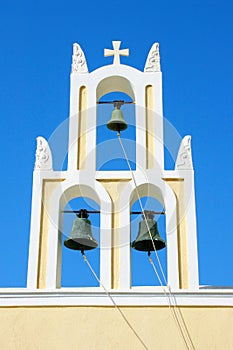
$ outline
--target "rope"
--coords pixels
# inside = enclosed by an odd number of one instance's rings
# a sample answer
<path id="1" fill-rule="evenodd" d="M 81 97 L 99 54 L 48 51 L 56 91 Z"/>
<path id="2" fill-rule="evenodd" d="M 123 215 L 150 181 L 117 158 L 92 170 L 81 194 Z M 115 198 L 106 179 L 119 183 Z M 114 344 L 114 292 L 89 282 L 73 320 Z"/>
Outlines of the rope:
<path id="1" fill-rule="evenodd" d="M 193 343 L 188 330 L 184 319 L 180 309 L 178 305 L 177 304 L 175 296 L 171 293 L 170 287 L 168 286 L 169 293 L 168 295 L 163 285 L 161 285 L 162 288 L 168 302 L 169 309 L 171 310 L 173 317 L 179 330 L 181 336 L 187 349 L 189 349 L 189 346 L 185 338 L 185 332 L 188 337 L 188 339 L 190 343 L 192 349 L 195 350 Z M 149 255 L 149 260 L 156 275 L 157 277 L 158 275 L 158 273 L 153 261 L 151 257 Z M 185 331 L 184 332 L 183 330 L 178 317 L 176 313 L 176 311 L 178 311 L 181 318 L 181 322 L 185 329 Z M 170 296 L 174 300 L 174 304 L 171 303 L 171 301 Z"/>
<path id="2" fill-rule="evenodd" d="M 145 222 L 150 236 L 155 254 L 161 271 L 164 281 L 166 285 L 168 284 L 162 267 L 157 251 L 154 243 L 153 238 L 151 233 L 150 228 L 148 224 L 147 218 L 145 214 L 145 210 L 144 210 L 140 196 L 138 190 L 137 185 L 134 174 L 133 172 L 128 158 L 124 147 L 120 137 L 120 133 L 117 134 L 117 135 L 123 152 L 129 168 L 135 187 L 135 188 L 139 202 L 143 216 L 144 216 Z"/>
<path id="3" fill-rule="evenodd" d="M 149 350 L 149 349 L 137 333 L 126 317 L 122 311 L 116 303 L 111 295 L 98 277 L 91 265 L 83 251 L 81 251 L 84 261 L 86 262 L 89 268 L 97 281 L 104 290 L 105 292 L 112 302 L 114 306 L 118 311 L 126 323 L 129 327 L 140 342 L 144 348 L 144 349 Z"/>
<path id="4" fill-rule="evenodd" d="M 138 199 L 145 221 L 152 243 L 155 255 L 161 272 L 163 277 L 163 279 L 168 288 L 168 295 L 160 278 L 157 270 L 152 260 L 149 255 L 149 260 L 157 277 L 165 295 L 168 301 L 169 308 L 172 312 L 172 314 L 175 320 L 182 338 L 187 349 L 189 350 L 188 344 L 185 338 L 185 334 L 187 336 L 190 343 L 191 349 L 195 350 L 192 340 L 184 320 L 183 316 L 179 307 L 177 304 L 175 296 L 172 293 L 169 285 L 166 278 L 156 249 L 150 229 L 144 209 L 142 203 L 140 195 L 138 191 L 136 180 L 133 172 L 123 144 L 120 136 L 120 132 L 117 133 L 118 139 L 120 144 L 129 168 L 134 183 L 135 189 Z M 177 309 L 181 318 L 181 325 L 176 313 Z M 172 298 L 174 300 L 174 304 L 170 303 Z M 182 328 L 182 324 L 184 328 L 184 332 Z"/>

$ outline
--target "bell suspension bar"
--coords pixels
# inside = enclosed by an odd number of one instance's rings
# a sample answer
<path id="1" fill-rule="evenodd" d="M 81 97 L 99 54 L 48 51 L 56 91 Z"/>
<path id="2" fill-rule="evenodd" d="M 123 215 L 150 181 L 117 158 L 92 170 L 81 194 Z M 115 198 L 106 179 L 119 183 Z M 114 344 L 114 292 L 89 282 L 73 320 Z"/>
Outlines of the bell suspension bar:
<path id="1" fill-rule="evenodd" d="M 100 104 L 113 104 L 117 102 L 121 103 L 122 105 L 125 104 L 135 104 L 135 101 L 129 101 L 119 100 L 115 100 L 113 101 L 98 101 L 95 103 Z"/>
<path id="2" fill-rule="evenodd" d="M 150 213 L 156 215 L 156 214 L 158 215 L 162 214 L 163 216 L 165 213 L 165 211 L 161 211 L 159 212 L 148 210 L 144 210 L 144 213 Z M 65 210 L 61 212 L 66 213 L 74 213 L 76 214 L 80 212 L 80 210 Z M 93 210 L 86 210 L 87 213 L 94 214 L 99 214 L 100 212 L 101 211 Z M 140 215 L 138 214 L 143 214 L 143 212 L 141 211 L 131 211 L 130 214 L 132 215 L 136 214 Z"/>

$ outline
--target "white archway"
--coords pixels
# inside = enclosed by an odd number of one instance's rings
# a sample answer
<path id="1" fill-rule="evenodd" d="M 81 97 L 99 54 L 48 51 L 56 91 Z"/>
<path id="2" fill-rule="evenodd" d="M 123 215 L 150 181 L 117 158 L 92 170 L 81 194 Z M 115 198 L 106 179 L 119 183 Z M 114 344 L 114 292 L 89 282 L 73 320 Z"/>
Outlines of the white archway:
<path id="1" fill-rule="evenodd" d="M 51 199 L 49 218 L 48 256 L 47 267 L 47 277 L 46 284 L 48 289 L 55 289 L 60 287 L 61 263 L 61 238 L 58 233 L 62 226 L 63 213 L 62 212 L 67 202 L 74 198 L 84 196 L 94 200 L 99 204 L 101 213 L 100 216 L 100 278 L 103 284 L 109 289 L 111 285 L 111 214 L 112 206 L 110 197 L 104 188 L 96 181 L 90 181 L 88 184 L 88 174 L 87 174 L 85 183 L 82 182 L 78 173 L 75 179 L 68 179 L 59 185 L 59 186 L 54 192 Z"/>
<path id="2" fill-rule="evenodd" d="M 168 285 L 174 290 L 179 289 L 179 271 L 178 258 L 177 235 L 176 204 L 176 199 L 174 194 L 170 187 L 162 180 L 158 178 L 151 172 L 148 173 L 148 182 L 146 182 L 142 175 L 138 172 L 135 176 L 138 192 L 140 197 L 149 196 L 159 200 L 164 207 L 166 212 L 166 231 L 167 253 L 167 275 Z M 120 266 L 121 286 L 124 288 L 131 288 L 131 274 L 130 243 L 130 216 L 131 204 L 138 198 L 136 189 L 135 189 L 133 180 L 131 180 L 123 190 L 121 198 L 121 225 L 122 229 L 121 234 L 121 262 Z"/>

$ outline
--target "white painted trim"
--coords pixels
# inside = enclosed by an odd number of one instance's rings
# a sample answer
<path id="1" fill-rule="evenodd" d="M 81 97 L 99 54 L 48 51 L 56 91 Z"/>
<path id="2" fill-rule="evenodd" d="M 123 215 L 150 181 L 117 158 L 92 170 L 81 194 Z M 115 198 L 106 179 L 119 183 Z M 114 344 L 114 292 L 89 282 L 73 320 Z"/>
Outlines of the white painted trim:
<path id="1" fill-rule="evenodd" d="M 75 289 L 63 290 L 56 290 L 52 291 L 46 290 L 42 292 L 15 290 L 11 289 L 11 291 L 0 291 L 0 307 L 14 307 L 37 306 L 41 307 L 52 306 L 114 306 L 108 295 L 100 288 L 88 288 L 85 290 L 79 291 Z M 170 298 L 173 305 L 175 297 L 176 304 L 180 306 L 187 306 L 206 307 L 210 306 L 215 307 L 233 307 L 233 289 L 220 291 L 210 290 L 203 292 L 190 292 L 186 291 L 173 293 L 173 294 L 174 298 Z M 162 291 L 155 288 L 154 291 L 140 291 L 108 290 L 108 292 L 114 300 L 117 305 L 122 306 L 162 306 L 169 307 L 167 298 Z"/>

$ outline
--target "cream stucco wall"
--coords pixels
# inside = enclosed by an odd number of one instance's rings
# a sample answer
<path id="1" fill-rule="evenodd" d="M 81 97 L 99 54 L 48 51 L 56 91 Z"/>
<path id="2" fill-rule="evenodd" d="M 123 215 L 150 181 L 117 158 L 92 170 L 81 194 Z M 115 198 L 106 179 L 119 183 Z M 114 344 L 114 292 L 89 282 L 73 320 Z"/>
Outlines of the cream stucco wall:
<path id="1" fill-rule="evenodd" d="M 146 115 L 146 153 L 147 158 L 146 165 L 147 169 L 151 169 L 154 168 L 155 147 L 155 138 L 154 127 L 155 129 L 154 122 L 154 100 L 154 90 L 153 86 L 149 85 L 147 85 L 145 91 Z"/>
<path id="2" fill-rule="evenodd" d="M 78 143 L 78 147 L 77 151 L 78 155 L 78 160 L 77 169 L 84 169 L 86 165 L 86 132 L 87 104 L 87 91 L 86 87 L 82 86 L 80 89 L 79 94 L 79 111 L 78 118 L 79 126 Z"/>
<path id="3" fill-rule="evenodd" d="M 178 248 L 179 270 L 179 283 L 180 283 L 179 287 L 182 289 L 187 289 L 189 286 L 188 256 L 187 237 L 186 211 L 185 198 L 184 180 L 180 178 L 181 179 L 166 179 L 166 181 L 170 186 L 174 192 L 176 197 L 177 203 L 177 213 L 176 211 L 177 219 L 177 228 Z"/>
<path id="4" fill-rule="evenodd" d="M 50 203 L 50 199 L 52 194 L 56 188 L 64 179 L 53 179 L 51 180 L 47 179 L 43 181 L 43 186 L 41 203 L 40 234 L 39 244 L 38 259 L 37 287 L 38 288 L 46 288 L 46 275 L 47 271 L 46 270 L 48 254 L 48 235 L 49 223 Z"/>
<path id="5" fill-rule="evenodd" d="M 129 324 L 128 325 L 118 310 L 113 307 L 32 307 L 0 308 L 0 348 L 4 350 L 45 350 L 49 349 L 64 350 L 92 350 L 117 349 L 122 350 L 127 349 L 142 350 L 140 349 L 180 350 L 185 349 L 184 344 L 168 307 L 120 307 Z M 232 350 L 233 340 L 232 326 L 233 322 L 233 308 L 221 307 L 182 307 L 181 309 L 191 336 L 195 349 L 204 350 L 208 349 L 215 350 Z"/>
<path id="6" fill-rule="evenodd" d="M 117 290 L 120 286 L 120 235 L 122 234 L 120 228 L 120 198 L 122 191 L 127 183 L 130 179 L 124 181 L 116 180 L 100 180 L 101 184 L 102 184 L 109 194 L 112 201 L 112 207 L 113 211 L 112 216 L 112 242 L 111 255 L 112 257 L 111 262 L 112 266 L 111 271 L 112 279 L 111 277 L 112 283 L 112 288 Z"/>

